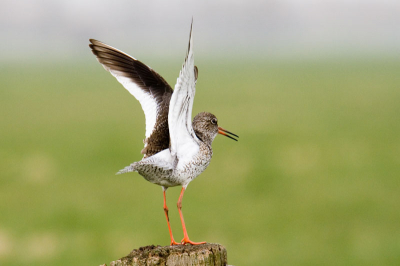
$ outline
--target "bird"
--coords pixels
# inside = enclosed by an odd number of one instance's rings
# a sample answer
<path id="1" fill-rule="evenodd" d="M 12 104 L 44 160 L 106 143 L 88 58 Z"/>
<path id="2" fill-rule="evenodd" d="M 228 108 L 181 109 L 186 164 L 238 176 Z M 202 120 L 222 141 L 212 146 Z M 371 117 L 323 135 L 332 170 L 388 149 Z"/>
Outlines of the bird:
<path id="1" fill-rule="evenodd" d="M 94 39 L 89 39 L 89 46 L 100 64 L 118 80 L 129 93 L 133 95 L 140 103 L 145 115 L 146 130 L 145 134 L 144 147 L 141 151 L 143 158 L 139 161 L 133 163 L 121 170 L 117 174 L 132 172 L 137 172 L 148 181 L 162 187 L 163 195 L 163 208 L 167 222 L 172 245 L 184 245 L 188 244 L 195 245 L 205 244 L 207 242 L 194 242 L 189 239 L 182 212 L 182 199 L 188 184 L 208 167 L 213 153 L 211 145 L 216 136 L 220 134 L 237 141 L 237 135 L 219 126 L 217 117 L 210 112 L 201 112 L 191 119 L 198 74 L 198 68 L 194 65 L 193 42 L 193 19 L 190 29 L 188 48 L 185 59 L 173 90 L 163 77 L 151 68 L 133 57 L 109 45 Z M 180 243 L 175 241 L 171 229 L 166 201 L 166 192 L 169 187 L 182 186 L 181 192 L 177 204 L 179 214 L 181 221 L 184 236 Z"/>

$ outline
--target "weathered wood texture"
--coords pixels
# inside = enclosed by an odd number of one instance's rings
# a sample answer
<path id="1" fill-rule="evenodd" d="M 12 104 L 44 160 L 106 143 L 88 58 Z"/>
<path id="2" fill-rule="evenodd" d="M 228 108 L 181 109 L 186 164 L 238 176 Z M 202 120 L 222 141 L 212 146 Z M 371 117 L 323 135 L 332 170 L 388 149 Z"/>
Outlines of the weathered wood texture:
<path id="1" fill-rule="evenodd" d="M 227 251 L 222 245 L 209 243 L 201 245 L 193 246 L 189 245 L 167 246 L 162 247 L 160 246 L 148 246 L 133 250 L 130 254 L 116 261 L 111 262 L 109 266 L 151 266 L 155 265 L 160 266 L 170 266 L 174 265 L 179 266 L 189 265 L 194 266 L 223 266 L 227 265 Z"/>

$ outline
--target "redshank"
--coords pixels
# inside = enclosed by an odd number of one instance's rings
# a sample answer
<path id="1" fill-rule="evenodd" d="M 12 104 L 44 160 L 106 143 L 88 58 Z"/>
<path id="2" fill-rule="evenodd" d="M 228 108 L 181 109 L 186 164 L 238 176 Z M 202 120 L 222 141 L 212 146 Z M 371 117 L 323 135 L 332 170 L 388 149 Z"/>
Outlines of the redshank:
<path id="1" fill-rule="evenodd" d="M 167 221 L 172 245 L 179 245 L 174 239 L 170 225 L 166 200 L 166 190 L 170 187 L 183 186 L 177 204 L 182 225 L 184 237 L 179 244 L 190 244 L 194 245 L 207 243 L 205 242 L 194 242 L 189 239 L 181 210 L 183 195 L 189 183 L 206 169 L 210 162 L 213 153 L 211 145 L 218 133 L 237 141 L 238 136 L 218 126 L 218 121 L 215 115 L 207 112 L 203 112 L 196 115 L 192 123 L 191 118 L 196 83 L 198 75 L 198 70 L 194 63 L 192 25 L 191 25 L 188 50 L 174 90 L 168 84 L 162 77 L 151 68 L 136 59 L 117 49 L 94 39 L 90 39 L 91 44 L 89 45 L 97 59 L 140 103 L 145 114 L 146 128 L 144 147 L 141 152 L 144 156 L 141 161 L 135 162 L 121 170 L 117 174 L 136 171 L 148 181 L 161 186 L 163 190 L 164 203 L 163 207 Z"/>

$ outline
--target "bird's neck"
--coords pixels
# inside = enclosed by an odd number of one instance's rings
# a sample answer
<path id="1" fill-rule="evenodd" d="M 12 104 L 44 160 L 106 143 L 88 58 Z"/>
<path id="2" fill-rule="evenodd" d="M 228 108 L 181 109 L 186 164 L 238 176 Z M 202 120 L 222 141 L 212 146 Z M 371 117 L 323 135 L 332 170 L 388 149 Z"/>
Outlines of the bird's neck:
<path id="1" fill-rule="evenodd" d="M 199 140 L 211 148 L 211 145 L 213 140 L 207 135 L 199 131 L 195 130 L 194 130 L 196 135 Z"/>

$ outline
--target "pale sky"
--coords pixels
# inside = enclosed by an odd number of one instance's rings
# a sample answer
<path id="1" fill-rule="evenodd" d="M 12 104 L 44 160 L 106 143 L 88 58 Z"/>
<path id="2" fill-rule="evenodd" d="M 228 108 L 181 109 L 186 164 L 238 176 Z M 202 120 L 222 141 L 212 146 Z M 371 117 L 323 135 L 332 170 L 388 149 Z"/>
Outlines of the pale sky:
<path id="1" fill-rule="evenodd" d="M 161 54 L 177 54 L 186 48 L 191 19 L 194 18 L 194 32 L 196 52 L 211 55 L 215 54 L 259 56 L 326 56 L 340 54 L 368 54 L 400 57 L 400 1 L 369 0 L 341 0 L 333 1 L 301 0 L 251 1 L 226 0 L 220 1 L 187 1 L 181 0 L 155 1 L 119 0 L 113 1 L 55 0 L 1 0 L 0 5 L 0 60 L 5 61 L 15 58 L 22 60 L 53 57 L 70 58 L 86 56 L 89 38 L 96 38 L 120 49 L 134 51 L 139 49 L 142 53 Z"/>

